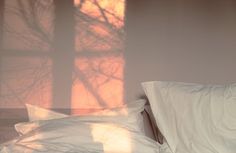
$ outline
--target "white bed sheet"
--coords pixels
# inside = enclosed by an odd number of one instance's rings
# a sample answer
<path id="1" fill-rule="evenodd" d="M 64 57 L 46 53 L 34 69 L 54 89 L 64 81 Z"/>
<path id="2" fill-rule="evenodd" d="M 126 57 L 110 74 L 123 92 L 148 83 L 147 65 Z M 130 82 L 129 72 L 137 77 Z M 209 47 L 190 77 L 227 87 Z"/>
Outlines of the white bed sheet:
<path id="1" fill-rule="evenodd" d="M 26 153 L 40 153 L 44 152 L 51 153 L 59 152 L 76 153 L 142 153 L 171 153 L 165 151 L 161 145 L 151 139 L 147 137 L 142 133 L 126 126 L 126 125 L 117 124 L 100 122 L 82 122 L 75 117 L 69 117 L 65 118 L 43 121 L 38 121 L 22 123 L 21 125 L 18 125 L 18 129 L 24 129 L 23 135 L 12 141 L 1 145 L 0 153 L 17 153 L 21 152 Z"/>
<path id="2" fill-rule="evenodd" d="M 39 151 L 37 149 L 29 148 L 25 146 L 20 145 L 16 147 L 15 144 L 17 140 L 18 139 L 15 139 L 13 140 L 0 145 L 0 153 L 12 153 L 16 152 L 20 153 L 38 153 Z M 83 146 L 80 148 L 76 148 L 70 151 L 69 153 L 91 153 L 106 153 L 102 150 L 94 149 L 93 150 L 91 149 L 89 150 L 85 148 Z M 159 149 L 160 150 L 155 153 L 172 153 L 167 143 L 165 143 L 159 146 L 158 144 Z M 51 153 L 58 152 L 63 152 L 63 150 L 59 150 L 62 148 L 58 148 L 54 147 L 53 149 L 45 151 L 48 153 L 53 152 Z M 102 146 L 97 145 L 98 148 Z M 96 146 L 96 144 L 93 145 Z M 14 147 L 14 152 L 13 150 Z"/>

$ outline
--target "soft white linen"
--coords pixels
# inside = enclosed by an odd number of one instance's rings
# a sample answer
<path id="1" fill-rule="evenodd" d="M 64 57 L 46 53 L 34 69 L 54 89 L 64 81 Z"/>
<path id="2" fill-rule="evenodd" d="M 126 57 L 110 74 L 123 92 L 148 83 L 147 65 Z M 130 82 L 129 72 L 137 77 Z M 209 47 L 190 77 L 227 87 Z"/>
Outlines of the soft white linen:
<path id="1" fill-rule="evenodd" d="M 86 115 L 93 116 L 125 116 L 133 114 L 138 114 L 144 110 L 144 108 L 146 101 L 143 99 L 138 99 L 140 100 L 133 101 L 126 104 L 122 105 L 118 107 L 110 108 L 106 108 L 96 112 L 91 113 L 84 115 L 85 117 Z M 37 106 L 30 104 L 26 104 L 28 115 L 30 121 L 43 120 L 54 119 L 58 118 L 62 118 L 68 116 L 68 115 L 50 110 Z"/>
<path id="2" fill-rule="evenodd" d="M 21 123 L 17 126 L 22 135 L 18 138 L 10 143 L 1 147 L 1 153 L 20 153 L 18 152 L 30 153 L 34 152 L 35 153 L 43 152 L 52 153 L 58 152 L 83 153 L 125 153 L 160 153 L 160 145 L 154 141 L 148 138 L 141 133 L 132 129 L 127 126 L 120 124 L 107 123 L 95 122 L 81 122 L 79 117 L 74 116 L 72 117 L 67 117 L 59 119 Z"/>
<path id="3" fill-rule="evenodd" d="M 28 115 L 29 121 L 45 120 L 54 119 L 66 117 L 70 116 L 62 113 L 61 113 L 51 110 L 47 109 L 34 105 L 30 104 L 26 104 L 26 107 Z"/>
<path id="4" fill-rule="evenodd" d="M 160 153 L 172 153 L 172 152 L 168 144 L 164 141 L 162 145 L 161 143 L 160 149 Z"/>
<path id="5" fill-rule="evenodd" d="M 150 102 L 151 108 L 158 126 L 163 135 L 166 139 L 173 153 L 236 153 L 236 84 L 224 85 L 205 85 L 185 83 L 175 82 L 163 82 L 155 81 L 153 82 L 148 82 L 142 83 L 145 92 Z"/>
<path id="6" fill-rule="evenodd" d="M 78 116 L 79 121 L 87 121 L 98 122 L 96 121 L 103 122 L 107 122 L 125 124 L 125 125 L 133 128 L 134 129 L 144 133 L 144 128 L 143 117 L 141 113 L 144 109 L 146 101 L 142 99 L 141 99 L 134 101 L 115 108 L 104 109 L 100 111 L 92 113 L 88 115 Z M 30 121 L 45 120 L 61 118 L 68 117 L 68 115 L 60 113 L 50 110 L 36 106 L 28 104 L 26 104 L 28 115 Z"/>

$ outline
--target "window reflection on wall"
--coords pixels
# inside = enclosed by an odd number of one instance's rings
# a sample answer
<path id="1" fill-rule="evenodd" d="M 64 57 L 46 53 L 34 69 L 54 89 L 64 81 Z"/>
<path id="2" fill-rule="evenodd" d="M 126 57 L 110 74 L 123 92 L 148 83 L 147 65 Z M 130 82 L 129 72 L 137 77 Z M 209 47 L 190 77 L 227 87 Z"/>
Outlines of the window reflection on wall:
<path id="1" fill-rule="evenodd" d="M 57 55 L 62 53 L 55 42 L 58 38 L 56 27 L 61 13 L 57 13 L 56 8 L 62 9 L 57 6 L 60 1 L 46 0 L 12 0 L 10 1 L 5 1 L 4 12 L 3 41 L 1 51 L 0 68 L 1 72 L 0 83 L 1 86 L 0 91 L 1 96 L 0 103 L 0 107 L 24 107 L 24 103 L 30 103 L 48 108 L 55 107 L 59 107 L 86 109 L 94 109 L 106 107 L 113 107 L 123 103 L 123 75 L 124 61 L 123 57 L 124 45 L 124 14 L 125 4 L 124 0 L 76 0 L 72 2 L 74 6 L 61 10 L 64 14 L 67 9 L 74 9 L 73 14 L 68 16 L 74 21 L 73 25 L 74 31 L 74 42 L 69 43 L 65 41 L 65 46 L 70 46 L 63 51 L 63 54 L 68 54 L 72 55 L 70 61 L 61 59 Z M 54 89 L 61 83 L 58 80 L 56 86 L 54 81 L 61 77 L 60 75 L 70 76 L 71 84 L 67 85 L 71 88 L 70 93 L 70 98 L 65 99 L 61 102 L 55 100 L 68 95 L 63 95 L 65 89 Z M 64 74 L 57 68 L 60 62 L 64 66 L 60 69 L 71 69 L 72 73 Z M 72 28 L 64 26 L 63 29 Z M 68 64 L 72 61 L 74 61 L 72 65 Z M 58 90 L 61 94 L 55 94 Z M 62 3 L 69 3 L 69 0 Z M 71 113 L 78 113 L 76 110 Z"/>
<path id="2" fill-rule="evenodd" d="M 73 107 L 80 107 L 84 108 L 89 107 L 94 107 L 98 108 L 104 106 L 113 107 L 118 104 L 121 104 L 123 99 L 123 69 L 124 65 L 123 56 L 124 27 L 124 0 L 116 0 L 112 1 L 108 0 L 75 0 L 76 10 L 76 41 L 75 45 L 77 56 L 75 60 L 75 70 L 73 76 L 73 88 L 72 92 L 73 94 L 72 103 Z"/>
<path id="3" fill-rule="evenodd" d="M 53 31 L 54 23 L 53 25 L 54 10 L 52 1 L 46 1 L 14 0 L 9 1 L 5 0 L 3 20 L 3 29 L 1 55 L 0 68 L 1 72 L 0 83 L 0 92 L 1 96 L 0 103 L 0 108 L 8 107 L 15 108 L 24 107 L 24 103 L 32 103 L 46 107 L 50 107 L 52 98 L 51 96 L 52 78 L 52 60 L 49 53 L 52 51 Z"/>

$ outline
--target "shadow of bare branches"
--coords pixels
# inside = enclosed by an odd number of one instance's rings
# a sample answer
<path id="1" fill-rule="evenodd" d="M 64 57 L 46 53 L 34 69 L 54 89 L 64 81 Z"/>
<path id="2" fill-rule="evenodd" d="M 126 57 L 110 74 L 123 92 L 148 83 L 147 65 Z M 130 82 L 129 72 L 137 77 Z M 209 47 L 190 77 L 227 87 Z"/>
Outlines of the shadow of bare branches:
<path id="1" fill-rule="evenodd" d="M 46 107 L 50 107 L 53 99 L 53 85 L 52 81 L 59 77 L 52 74 L 55 62 L 53 61 L 58 57 L 53 55 L 58 53 L 54 42 L 56 34 L 54 32 L 55 24 L 55 16 L 59 15 L 55 13 L 56 3 L 51 0 L 13 0 L 11 1 L 5 1 L 4 11 L 3 34 L 3 48 L 0 54 L 3 59 L 1 67 L 1 94 L 0 107 L 10 106 L 17 107 L 26 103 L 32 103 Z M 123 78 L 123 65 L 124 63 L 122 54 L 124 49 L 123 43 L 124 39 L 124 34 L 123 21 L 124 15 L 118 13 L 113 11 L 116 1 L 107 6 L 102 4 L 99 0 L 82 0 L 75 5 L 75 9 L 74 16 L 69 16 L 75 19 L 75 45 L 69 47 L 74 49 L 72 52 L 74 63 L 78 60 L 86 58 L 86 62 L 80 62 L 80 66 L 75 64 L 73 67 L 63 67 L 63 69 L 72 69 L 74 74 L 69 74 L 73 80 L 71 88 L 78 82 L 83 84 L 86 89 L 96 100 L 97 104 L 101 107 L 106 107 L 110 106 L 109 101 L 100 91 L 103 86 L 115 81 L 122 84 L 116 88 L 122 88 Z M 40 56 L 31 51 L 40 52 L 44 52 L 44 57 Z M 70 103 L 70 101 L 64 101 L 64 103 Z M 70 51 L 64 50 L 65 54 Z M 74 102 L 80 103 L 79 99 Z M 60 61 L 65 63 L 70 61 Z M 27 56 L 18 56 L 22 54 Z M 115 95 L 119 97 L 124 95 Z M 57 107 L 57 104 L 52 105 Z M 67 10 L 60 10 L 65 12 Z M 68 27 L 62 27 L 65 29 Z"/>

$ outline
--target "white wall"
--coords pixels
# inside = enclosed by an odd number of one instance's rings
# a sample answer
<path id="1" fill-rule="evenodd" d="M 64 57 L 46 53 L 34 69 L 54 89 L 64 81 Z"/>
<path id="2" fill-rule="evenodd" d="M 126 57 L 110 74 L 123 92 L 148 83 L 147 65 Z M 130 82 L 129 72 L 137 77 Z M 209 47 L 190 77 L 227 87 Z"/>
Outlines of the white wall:
<path id="1" fill-rule="evenodd" d="M 236 1 L 232 0 L 144 0 L 127 0 L 127 6 L 126 27 L 127 35 L 126 52 L 125 50 L 126 58 L 125 90 L 126 100 L 136 99 L 138 95 L 142 93 L 140 82 L 151 80 L 169 80 L 189 82 L 210 83 L 227 83 L 236 81 Z"/>

